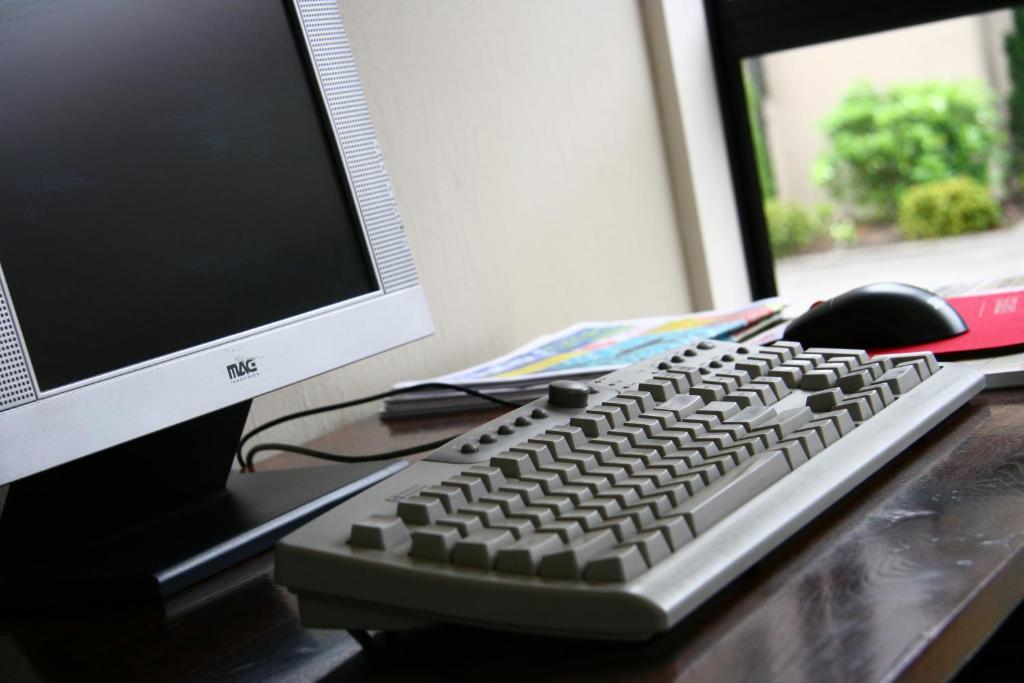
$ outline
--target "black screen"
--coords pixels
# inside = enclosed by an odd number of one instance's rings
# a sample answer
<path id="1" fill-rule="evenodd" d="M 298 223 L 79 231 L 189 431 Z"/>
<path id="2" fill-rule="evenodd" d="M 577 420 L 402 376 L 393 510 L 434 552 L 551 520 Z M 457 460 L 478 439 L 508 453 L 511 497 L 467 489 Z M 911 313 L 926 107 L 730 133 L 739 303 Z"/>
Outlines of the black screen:
<path id="1" fill-rule="evenodd" d="M 0 5 L 0 260 L 40 388 L 46 390 L 342 301 L 377 288 L 288 5 L 280 0 L 20 0 Z"/>

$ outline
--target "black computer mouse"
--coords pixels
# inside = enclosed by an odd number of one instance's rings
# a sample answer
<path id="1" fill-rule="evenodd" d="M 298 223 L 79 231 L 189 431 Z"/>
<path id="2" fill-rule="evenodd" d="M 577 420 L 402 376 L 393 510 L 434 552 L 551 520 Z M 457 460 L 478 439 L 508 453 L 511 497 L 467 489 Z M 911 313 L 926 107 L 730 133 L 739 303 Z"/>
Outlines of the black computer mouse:
<path id="1" fill-rule="evenodd" d="M 789 323 L 784 334 L 784 339 L 799 342 L 805 346 L 871 348 L 882 348 L 918 344 L 956 336 L 967 331 L 968 327 L 957 311 L 944 299 L 922 288 L 900 283 L 877 283 L 860 287 L 816 305 Z"/>

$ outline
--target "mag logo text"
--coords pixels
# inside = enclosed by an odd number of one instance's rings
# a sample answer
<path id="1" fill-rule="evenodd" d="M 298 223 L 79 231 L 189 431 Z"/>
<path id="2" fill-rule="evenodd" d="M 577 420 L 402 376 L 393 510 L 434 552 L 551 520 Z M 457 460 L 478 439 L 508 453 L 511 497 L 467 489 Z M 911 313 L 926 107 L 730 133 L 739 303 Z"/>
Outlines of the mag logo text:
<path id="1" fill-rule="evenodd" d="M 259 370 L 255 357 L 247 357 L 245 358 L 239 358 L 233 363 L 229 363 L 226 367 L 228 378 L 233 383 L 255 378 L 259 375 Z"/>

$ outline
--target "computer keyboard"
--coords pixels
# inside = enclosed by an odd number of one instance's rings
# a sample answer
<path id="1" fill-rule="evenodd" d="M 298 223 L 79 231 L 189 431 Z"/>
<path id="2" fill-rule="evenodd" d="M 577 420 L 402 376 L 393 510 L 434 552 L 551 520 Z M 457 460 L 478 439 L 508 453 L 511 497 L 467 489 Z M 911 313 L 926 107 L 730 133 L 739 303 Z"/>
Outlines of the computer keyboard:
<path id="1" fill-rule="evenodd" d="M 758 346 L 706 340 L 586 382 L 555 381 L 546 396 L 459 436 L 427 457 L 300 528 L 277 545 L 275 579 L 298 595 L 302 620 L 309 627 L 394 630 L 438 621 L 580 637 L 641 639 L 666 630 L 952 413 L 983 387 L 983 377 L 972 369 L 937 362 L 930 353 L 869 358 L 865 351 L 803 347 L 790 341 Z"/>

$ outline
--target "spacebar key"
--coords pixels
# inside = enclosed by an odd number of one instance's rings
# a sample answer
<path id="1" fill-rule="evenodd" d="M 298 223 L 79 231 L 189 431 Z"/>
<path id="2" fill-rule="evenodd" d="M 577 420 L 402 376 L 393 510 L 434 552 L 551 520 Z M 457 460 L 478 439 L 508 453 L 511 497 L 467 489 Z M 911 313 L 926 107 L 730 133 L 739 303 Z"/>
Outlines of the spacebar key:
<path id="1" fill-rule="evenodd" d="M 703 533 L 719 521 L 790 472 L 790 468 L 783 452 L 777 449 L 751 458 L 718 479 L 714 483 L 671 511 L 669 515 L 682 515 L 687 522 L 695 536 Z"/>

